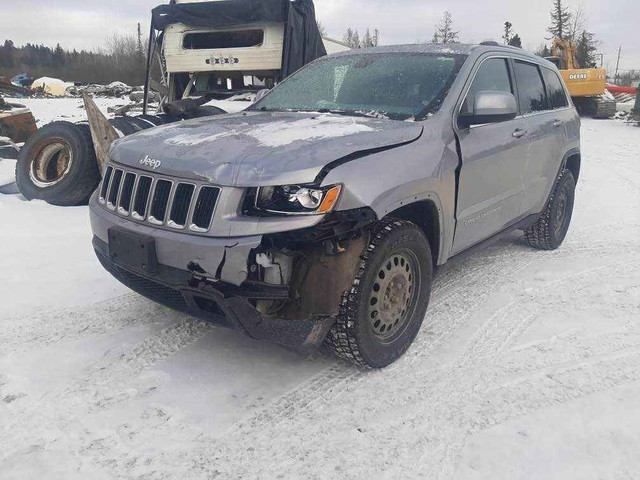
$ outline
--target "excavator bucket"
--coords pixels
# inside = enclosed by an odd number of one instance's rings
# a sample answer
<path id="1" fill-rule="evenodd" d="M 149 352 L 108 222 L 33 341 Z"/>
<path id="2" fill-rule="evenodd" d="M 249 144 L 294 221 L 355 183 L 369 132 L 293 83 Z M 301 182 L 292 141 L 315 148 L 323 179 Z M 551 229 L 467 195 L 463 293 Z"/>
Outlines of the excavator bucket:
<path id="1" fill-rule="evenodd" d="M 120 137 L 117 132 L 86 92 L 82 92 L 83 99 L 88 118 L 91 134 L 100 171 L 103 173 L 108 162 L 108 153 L 112 142 Z"/>

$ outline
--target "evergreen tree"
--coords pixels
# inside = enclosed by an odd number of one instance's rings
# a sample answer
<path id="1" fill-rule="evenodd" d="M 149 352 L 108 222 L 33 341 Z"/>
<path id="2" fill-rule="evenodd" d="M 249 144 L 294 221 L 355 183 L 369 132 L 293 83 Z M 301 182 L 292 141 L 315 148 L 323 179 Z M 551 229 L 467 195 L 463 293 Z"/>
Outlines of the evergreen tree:
<path id="1" fill-rule="evenodd" d="M 436 30 L 433 39 L 433 43 L 445 44 L 450 43 L 457 43 L 459 40 L 459 32 L 453 30 L 453 24 L 451 12 L 445 11 L 443 17 L 442 21 L 436 26 Z"/>
<path id="2" fill-rule="evenodd" d="M 361 39 L 359 32 L 349 27 L 343 37 L 343 42 L 351 48 L 356 49 L 372 47 L 378 46 L 379 43 L 380 33 L 378 29 L 374 29 L 372 34 L 369 27 Z"/>
<path id="3" fill-rule="evenodd" d="M 578 64 L 581 68 L 590 68 L 596 64 L 596 57 L 595 52 L 597 51 L 598 43 L 595 39 L 595 35 L 593 33 L 583 30 L 576 43 L 576 57 Z"/>
<path id="4" fill-rule="evenodd" d="M 502 38 L 505 44 L 509 45 L 513 36 L 512 28 L 513 26 L 511 22 L 507 21 L 504 25 L 504 32 Z"/>
<path id="5" fill-rule="evenodd" d="M 65 62 L 65 52 L 62 48 L 60 44 L 58 43 L 55 48 L 53 52 L 52 58 L 54 66 L 55 65 L 63 65 Z"/>
<path id="6" fill-rule="evenodd" d="M 371 35 L 370 30 L 368 27 L 363 37 L 361 43 L 361 47 L 364 48 L 374 47 L 377 46 L 377 43 L 374 36 Z"/>
<path id="7" fill-rule="evenodd" d="M 553 6 L 551 12 L 551 24 L 548 28 L 548 30 L 554 37 L 565 38 L 569 36 L 572 16 L 568 8 L 563 4 L 563 0 L 553 0 Z"/>
<path id="8" fill-rule="evenodd" d="M 353 49 L 357 49 L 361 48 L 359 35 L 358 31 L 353 29 L 349 27 L 343 37 L 343 42 L 348 46 Z"/>
<path id="9" fill-rule="evenodd" d="M 544 44 L 540 46 L 536 52 L 536 55 L 545 58 L 551 56 L 551 52 L 549 47 L 545 44 Z"/>
<path id="10" fill-rule="evenodd" d="M 518 48 L 522 48 L 522 42 L 520 36 L 517 34 L 516 34 L 510 39 L 511 40 L 507 43 L 511 46 L 517 47 Z"/>

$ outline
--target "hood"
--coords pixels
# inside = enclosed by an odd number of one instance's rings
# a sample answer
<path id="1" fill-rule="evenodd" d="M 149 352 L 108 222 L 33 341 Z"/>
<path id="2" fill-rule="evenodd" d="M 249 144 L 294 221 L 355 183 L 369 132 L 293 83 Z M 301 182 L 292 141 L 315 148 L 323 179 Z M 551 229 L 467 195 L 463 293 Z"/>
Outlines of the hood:
<path id="1" fill-rule="evenodd" d="M 218 185 L 244 187 L 304 183 L 312 183 L 326 164 L 363 151 L 391 147 L 413 141 L 421 135 L 423 128 L 420 123 L 394 121 L 383 119 L 324 114 L 281 112 L 245 112 L 239 114 L 200 118 L 147 130 L 114 142 L 110 155 L 113 161 L 136 168 L 188 179 L 204 180 Z"/>

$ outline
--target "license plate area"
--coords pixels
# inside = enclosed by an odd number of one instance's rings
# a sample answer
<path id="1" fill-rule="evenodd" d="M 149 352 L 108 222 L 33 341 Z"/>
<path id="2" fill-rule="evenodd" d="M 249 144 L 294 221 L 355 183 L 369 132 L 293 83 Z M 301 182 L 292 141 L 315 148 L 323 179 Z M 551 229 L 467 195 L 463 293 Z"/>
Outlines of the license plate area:
<path id="1" fill-rule="evenodd" d="M 139 234 L 119 228 L 115 227 L 108 229 L 109 251 L 109 256 L 111 261 L 127 269 L 144 274 L 156 274 L 158 269 L 155 241 L 153 237 Z"/>

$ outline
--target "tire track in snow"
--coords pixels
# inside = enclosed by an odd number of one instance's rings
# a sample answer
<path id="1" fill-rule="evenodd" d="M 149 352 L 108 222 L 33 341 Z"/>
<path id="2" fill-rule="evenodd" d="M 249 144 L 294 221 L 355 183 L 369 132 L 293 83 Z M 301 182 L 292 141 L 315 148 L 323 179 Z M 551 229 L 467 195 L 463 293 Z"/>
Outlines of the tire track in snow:
<path id="1" fill-rule="evenodd" d="M 548 293 L 562 289 L 565 294 L 575 294 L 594 281 L 593 277 L 611 273 L 622 273 L 631 274 L 640 270 L 640 265 L 625 262 L 588 269 L 578 272 L 568 274 L 557 280 L 549 282 L 533 291 L 528 291 L 525 299 L 523 294 L 516 300 L 503 307 L 484 323 L 473 336 L 458 363 L 463 364 L 475 361 L 479 358 L 494 358 L 501 352 L 514 343 L 541 314 L 535 308 L 540 304 L 539 299 L 543 296 L 547 297 L 547 303 L 543 305 L 545 309 L 551 309 L 554 305 L 553 301 L 548 298 Z M 570 289 L 563 289 L 569 285 Z M 563 302 L 562 298 L 558 302 Z"/>
<path id="2" fill-rule="evenodd" d="M 460 370 L 449 368 L 441 372 L 419 374 L 410 380 L 425 387 L 419 392 L 411 391 L 411 395 L 406 398 L 406 406 L 415 406 L 417 400 L 429 414 L 406 420 L 401 417 L 387 420 L 399 425 L 407 424 L 409 428 L 425 428 L 425 425 L 432 425 L 425 432 L 425 437 L 429 439 L 429 448 L 435 457 L 425 462 L 431 467 L 423 469 L 418 478 L 433 478 L 435 472 L 442 472 L 445 477 L 451 461 L 464 446 L 466 436 L 459 433 L 448 433 L 449 422 L 462 412 L 470 405 L 474 408 L 489 398 L 493 404 L 490 388 L 495 388 L 497 382 L 506 375 L 517 372 L 518 368 L 499 369 L 488 374 L 482 372 L 492 366 L 485 361 L 480 364 L 473 363 Z M 570 367 L 574 368 L 576 359 L 582 359 L 585 354 L 601 352 L 609 356 L 616 346 L 623 350 L 613 355 L 626 355 L 631 347 L 633 353 L 638 348 L 634 338 L 621 334 L 612 336 L 603 342 L 601 338 L 595 338 L 574 346 L 575 351 L 569 355 L 566 350 L 561 348 L 556 359 L 547 352 L 540 352 L 539 360 L 545 360 L 538 367 L 545 369 L 559 369 L 558 365 L 549 365 L 549 361 L 560 362 L 570 362 Z M 326 416 L 321 413 L 323 406 L 334 404 L 335 398 L 330 396 L 313 409 L 298 409 L 297 416 L 289 416 L 288 430 L 296 429 L 306 416 L 317 419 Z M 572 285 L 576 278 L 591 281 L 603 272 L 599 267 L 585 272 L 573 273 L 549 286 L 551 292 L 561 290 L 562 285 Z M 348 385 L 351 392 L 359 391 L 358 383 L 366 378 L 376 381 L 385 375 L 374 372 L 358 378 L 355 383 L 350 381 Z M 475 432 L 483 423 L 474 424 L 472 417 L 469 422 L 456 428 L 455 432 Z M 265 429 L 261 434 L 270 439 L 274 431 L 270 425 L 257 424 L 252 426 L 258 430 Z M 432 406 L 451 402 L 452 391 L 456 393 L 456 400 L 450 408 L 440 411 Z M 393 398 L 394 410 L 403 412 L 402 392 Z M 384 434 L 385 438 L 403 438 L 403 430 L 392 432 L 387 429 Z M 391 366 L 388 374 L 400 373 L 407 368 L 403 361 L 398 367 Z M 243 430 L 245 439 L 252 442 L 252 438 L 258 440 L 260 435 L 256 438 L 256 430 L 250 431 Z M 638 269 L 635 264 L 625 270 L 629 276 Z M 540 372 L 525 369 L 525 375 L 540 376 Z M 373 411 L 366 417 L 372 420 L 377 417 L 377 411 Z M 416 446 L 412 451 L 424 451 L 425 444 Z M 329 423 L 325 428 L 330 431 L 338 427 Z M 435 393 L 429 390 L 434 386 L 439 387 Z M 529 387 L 522 393 L 525 397 L 529 389 L 535 387 Z M 377 398 L 375 403 L 380 402 L 384 404 L 383 399 Z M 416 369 L 411 369 L 412 373 L 421 371 Z M 527 352 L 517 355 L 521 358 Z M 384 450 L 384 442 L 379 447 Z M 404 380 L 409 380 L 405 373 Z M 415 469 L 420 469 L 419 462 Z M 407 466 L 409 472 L 412 466 Z"/>
<path id="3" fill-rule="evenodd" d="M 488 406 L 497 405 L 494 415 L 483 411 L 468 416 L 466 423 L 459 425 L 458 431 L 463 433 L 464 438 L 450 439 L 449 445 L 439 462 L 441 472 L 447 476 L 453 473 L 451 469 L 459 458 L 468 438 L 472 435 L 517 416 L 534 412 L 552 404 L 536 398 L 540 391 L 548 391 L 548 386 L 535 384 L 549 376 L 548 371 L 564 372 L 569 379 L 574 380 L 577 372 L 588 369 L 591 364 L 604 365 L 629 356 L 636 363 L 631 376 L 622 376 L 619 382 L 604 382 L 603 388 L 591 388 L 611 377 L 611 371 L 617 372 L 616 368 L 604 368 L 600 377 L 591 378 L 588 388 L 581 388 L 577 394 L 561 380 L 558 384 L 555 394 L 548 398 L 564 398 L 564 403 L 640 379 L 640 332 L 627 332 L 597 335 L 586 339 L 576 339 L 556 346 L 553 352 L 542 349 L 544 343 L 512 352 L 506 356 L 501 355 L 535 319 L 539 314 L 526 314 L 537 304 L 536 297 L 554 290 L 571 283 L 568 293 L 579 293 L 600 274 L 608 272 L 630 276 L 640 270 L 640 264 L 625 262 L 578 272 L 538 289 L 536 296 L 531 295 L 531 302 L 513 303 L 501 309 L 478 331 L 476 341 L 471 342 L 462 356 L 458 368 L 473 363 L 475 368 L 493 372 L 490 379 L 484 378 L 470 389 L 477 393 L 479 389 L 483 392 L 483 396 L 492 400 L 483 402 Z M 511 392 L 516 388 L 521 398 L 520 406 L 516 408 L 513 398 L 500 400 L 496 392 Z M 515 375 L 520 376 L 518 380 L 494 385 L 501 378 L 511 378 Z M 562 302 L 561 298 L 548 304 L 546 308 L 553 308 L 555 303 Z M 510 408 L 512 413 L 505 414 Z M 480 405 L 481 401 L 472 405 Z"/>
<path id="4" fill-rule="evenodd" d="M 405 362 L 417 356 L 421 357 L 427 355 L 439 346 L 463 324 L 467 315 L 471 313 L 475 307 L 481 305 L 500 285 L 509 283 L 507 272 L 515 275 L 531 263 L 530 259 L 516 256 L 517 261 L 508 263 L 488 262 L 481 255 L 467 260 L 456 260 L 460 263 L 445 271 L 434 287 L 434 293 L 442 295 L 428 311 L 426 319 L 432 321 L 424 325 L 421 334 L 403 359 L 403 367 L 407 366 Z M 329 404 L 341 395 L 346 388 L 357 388 L 358 381 L 376 373 L 363 371 L 352 365 L 340 362 L 323 371 L 294 390 L 283 395 L 246 421 L 242 421 L 234 427 L 244 429 L 247 424 L 253 429 L 270 424 L 275 419 L 290 418 L 303 412 Z M 425 328 L 434 330 L 435 336 L 425 334 Z M 495 277 L 494 282 L 484 282 L 488 275 Z M 469 287 L 477 288 L 478 284 L 482 285 L 479 292 Z M 451 307 L 450 300 L 456 304 L 457 308 Z M 282 415 L 283 410 L 287 412 L 286 417 Z M 439 287 L 440 281 L 445 286 Z M 462 271 L 462 278 L 458 277 Z"/>
<path id="5" fill-rule="evenodd" d="M 177 313 L 178 321 L 145 339 L 120 355 L 106 355 L 102 360 L 89 367 L 87 372 L 70 386 L 49 395 L 47 405 L 32 403 L 24 409 L 17 404 L 18 413 L 8 418 L 3 427 L 10 431 L 28 430 L 32 441 L 34 436 L 41 439 L 46 446 L 51 436 L 48 429 L 56 425 L 61 431 L 61 435 L 76 422 L 80 412 L 96 413 L 139 396 L 143 396 L 154 391 L 162 380 L 156 377 L 146 377 L 141 374 L 160 362 L 169 358 L 198 341 L 216 328 L 212 325 L 187 318 Z M 10 454 L 28 446 L 17 443 L 7 449 Z M 79 440 L 82 444 L 92 443 L 81 436 Z M 96 436 L 101 434 L 95 431 Z"/>
<path id="6" fill-rule="evenodd" d="M 30 315 L 27 321 L 23 317 L 19 317 L 3 320 L 0 335 L 1 354 L 6 355 L 27 350 L 38 350 L 53 344 L 79 339 L 92 335 L 100 335 L 115 332 L 133 325 L 153 325 L 161 322 L 171 315 L 171 311 L 140 296 L 132 293 L 113 299 L 101 302 L 76 310 L 43 311 Z"/>

